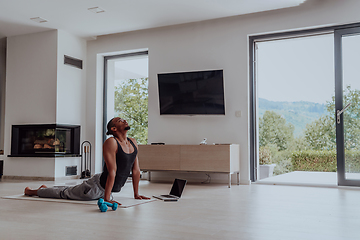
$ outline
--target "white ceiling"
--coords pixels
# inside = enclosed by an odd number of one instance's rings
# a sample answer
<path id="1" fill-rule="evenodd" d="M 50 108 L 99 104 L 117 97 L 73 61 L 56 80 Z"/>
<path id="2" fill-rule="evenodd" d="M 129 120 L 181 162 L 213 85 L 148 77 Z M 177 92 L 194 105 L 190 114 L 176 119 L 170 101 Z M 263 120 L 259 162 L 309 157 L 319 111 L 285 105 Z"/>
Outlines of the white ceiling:
<path id="1" fill-rule="evenodd" d="M 61 29 L 78 36 L 86 38 L 115 33 L 186 23 L 246 14 L 251 13 L 297 6 L 307 0 L 177 0 L 179 1 L 171 0 L 0 0 L 0 37 L 6 37 L 43 31 L 51 29 Z M 105 12 L 96 14 L 87 9 L 93 7 L 99 7 L 105 10 Z M 36 23 L 29 19 L 35 17 L 40 17 L 49 21 L 45 23 Z"/>

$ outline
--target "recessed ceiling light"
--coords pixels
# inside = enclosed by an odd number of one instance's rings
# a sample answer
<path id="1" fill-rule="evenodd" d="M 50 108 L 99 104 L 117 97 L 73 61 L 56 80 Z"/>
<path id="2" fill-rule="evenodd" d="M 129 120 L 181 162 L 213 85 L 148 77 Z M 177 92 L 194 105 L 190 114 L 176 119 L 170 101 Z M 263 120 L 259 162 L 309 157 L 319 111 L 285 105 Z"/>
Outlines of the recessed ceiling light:
<path id="1" fill-rule="evenodd" d="M 33 17 L 35 18 L 31 18 L 29 19 L 38 23 L 42 23 L 49 22 L 45 19 L 40 17 Z"/>
<path id="2" fill-rule="evenodd" d="M 88 10 L 94 13 L 101 13 L 106 11 L 98 7 L 91 7 L 93 8 L 88 8 Z"/>
<path id="3" fill-rule="evenodd" d="M 42 23 L 49 22 L 45 19 L 40 17 L 33 17 L 35 18 L 31 18 L 29 19 L 38 23 Z"/>

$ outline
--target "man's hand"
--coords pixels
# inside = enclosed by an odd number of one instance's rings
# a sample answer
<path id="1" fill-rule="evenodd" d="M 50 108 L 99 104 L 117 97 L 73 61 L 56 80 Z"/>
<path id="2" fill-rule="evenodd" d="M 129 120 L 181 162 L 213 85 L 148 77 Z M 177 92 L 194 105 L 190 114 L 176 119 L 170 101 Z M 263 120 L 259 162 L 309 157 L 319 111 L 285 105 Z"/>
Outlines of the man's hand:
<path id="1" fill-rule="evenodd" d="M 103 200 L 106 202 L 113 204 L 113 203 L 117 203 L 118 205 L 122 205 L 122 204 L 116 201 L 110 200 Z"/>
<path id="2" fill-rule="evenodd" d="M 135 197 L 133 198 L 141 200 L 147 200 L 151 198 L 137 194 L 133 196 Z"/>

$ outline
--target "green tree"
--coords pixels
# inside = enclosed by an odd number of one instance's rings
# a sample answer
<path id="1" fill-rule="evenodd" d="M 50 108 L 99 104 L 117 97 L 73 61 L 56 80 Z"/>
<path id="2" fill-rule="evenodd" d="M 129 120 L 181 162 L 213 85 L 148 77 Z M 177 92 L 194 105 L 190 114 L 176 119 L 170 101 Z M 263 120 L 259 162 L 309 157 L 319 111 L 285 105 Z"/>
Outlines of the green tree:
<path id="1" fill-rule="evenodd" d="M 137 140 L 138 144 L 147 144 L 148 138 L 148 78 L 142 78 L 140 79 L 131 79 L 122 82 L 122 83 L 115 87 L 115 115 L 127 120 L 131 128 L 128 133 L 129 135 Z"/>
<path id="2" fill-rule="evenodd" d="M 349 84 L 343 92 L 343 107 L 350 103 L 352 103 L 345 112 L 343 117 L 344 121 L 344 129 L 345 149 L 349 150 L 353 149 L 360 150 L 360 107 L 360 90 L 356 89 L 351 89 L 351 87 Z M 327 111 L 331 113 L 334 117 L 333 116 L 335 126 L 335 115 L 334 111 L 335 107 L 335 98 L 333 97 L 332 101 L 327 106 Z"/>
<path id="3" fill-rule="evenodd" d="M 304 137 L 309 147 L 309 149 L 314 150 L 331 150 L 336 148 L 336 139 L 335 124 L 335 120 L 328 115 L 323 115 L 325 116 L 322 116 L 318 119 L 306 125 L 306 128 L 304 132 Z"/>
<path id="4" fill-rule="evenodd" d="M 271 164 L 272 162 L 271 150 L 269 146 L 261 146 L 259 149 L 259 164 L 262 165 Z"/>
<path id="5" fill-rule="evenodd" d="M 287 149 L 290 145 L 294 138 L 293 137 L 294 127 L 291 123 L 286 123 L 286 120 L 282 116 L 278 114 L 273 111 L 265 111 L 263 117 L 259 119 L 259 143 L 260 147 L 262 146 L 266 146 L 269 144 L 275 144 L 280 151 Z"/>
<path id="6" fill-rule="evenodd" d="M 316 120 L 306 126 L 305 133 L 305 140 L 310 144 L 310 149 L 317 150 L 330 150 L 336 148 L 336 140 L 335 97 L 333 96 L 332 101 L 326 102 L 327 115 L 323 116 Z M 348 150 L 352 149 L 356 150 L 360 150 L 360 90 L 354 89 L 352 91 L 351 86 L 347 86 L 343 93 L 343 104 L 345 107 L 348 103 L 352 103 L 349 107 L 344 113 L 345 144 L 345 148 Z"/>

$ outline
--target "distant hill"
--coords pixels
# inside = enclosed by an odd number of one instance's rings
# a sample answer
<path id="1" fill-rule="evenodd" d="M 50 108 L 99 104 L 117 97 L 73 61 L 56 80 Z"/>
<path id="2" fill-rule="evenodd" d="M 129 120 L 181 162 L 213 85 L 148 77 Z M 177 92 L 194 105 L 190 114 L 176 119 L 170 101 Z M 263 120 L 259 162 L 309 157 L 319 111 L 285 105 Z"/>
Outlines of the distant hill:
<path id="1" fill-rule="evenodd" d="M 287 123 L 293 124 L 295 128 L 294 132 L 294 136 L 300 136 L 308 123 L 310 123 L 314 120 L 318 119 L 322 115 L 327 113 L 325 104 L 321 104 L 317 103 L 303 101 L 297 102 L 280 102 L 270 101 L 265 99 L 259 98 L 259 105 L 258 103 L 260 117 L 262 117 L 265 111 L 270 110 L 268 111 L 273 111 L 281 115 L 286 119 Z"/>

